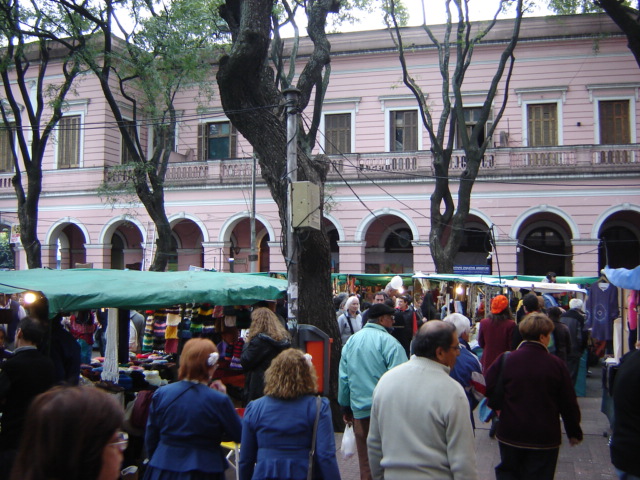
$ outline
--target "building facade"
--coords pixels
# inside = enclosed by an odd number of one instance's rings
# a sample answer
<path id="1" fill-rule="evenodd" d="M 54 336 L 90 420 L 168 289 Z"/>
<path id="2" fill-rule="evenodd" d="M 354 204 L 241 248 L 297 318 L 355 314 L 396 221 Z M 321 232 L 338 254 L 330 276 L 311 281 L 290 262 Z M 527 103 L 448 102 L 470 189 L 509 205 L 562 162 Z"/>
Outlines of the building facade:
<path id="1" fill-rule="evenodd" d="M 473 192 L 464 242 L 455 262 L 462 270 L 514 274 L 596 275 L 603 265 L 632 268 L 640 264 L 640 146 L 638 142 L 640 71 L 619 30 L 605 14 L 525 18 L 515 53 L 516 61 L 509 89 L 502 80 L 492 108 L 496 114 L 506 96 L 506 108 L 485 155 Z M 338 273 L 434 272 L 429 245 L 429 198 L 434 186 L 429 136 L 421 122 L 417 101 L 402 83 L 402 70 L 388 32 L 382 30 L 329 35 L 332 46 L 331 78 L 324 102 L 321 126 L 315 151 L 327 153 L 332 163 L 326 188 L 327 206 L 324 220 L 331 243 L 333 268 Z M 43 245 L 43 266 L 69 268 L 89 264 L 96 268 L 149 267 L 156 231 L 140 202 L 122 197 L 113 205 L 97 193 L 101 185 L 126 174 L 127 153 L 95 77 L 79 78 L 44 160 L 43 192 L 39 210 L 39 238 Z M 180 123 L 165 186 L 166 210 L 172 226 L 175 249 L 169 268 L 183 270 L 192 266 L 249 272 L 252 159 L 252 149 L 225 117 L 217 94 L 206 100 L 193 91 L 184 91 L 177 102 Z M 463 91 L 466 126 L 472 128 L 511 27 L 511 20 L 501 20 L 482 44 L 476 46 Z M 277 210 L 257 167 L 256 200 L 257 271 L 285 271 L 280 245 L 281 231 Z M 404 43 L 413 45 L 406 57 L 412 73 L 428 96 L 429 109 L 437 121 L 442 102 L 437 52 L 419 28 L 406 28 Z M 6 251 L 10 229 L 18 224 L 8 137 L 8 129 L 0 137 L 0 223 Z M 463 150 L 454 151 L 451 172 L 454 200 L 459 176 L 466 164 Z M 27 268 L 23 250 L 15 241 L 10 248 L 16 268 Z M 140 124 L 131 126 L 145 131 L 149 126 Z M 152 145 L 151 134 L 142 138 Z"/>

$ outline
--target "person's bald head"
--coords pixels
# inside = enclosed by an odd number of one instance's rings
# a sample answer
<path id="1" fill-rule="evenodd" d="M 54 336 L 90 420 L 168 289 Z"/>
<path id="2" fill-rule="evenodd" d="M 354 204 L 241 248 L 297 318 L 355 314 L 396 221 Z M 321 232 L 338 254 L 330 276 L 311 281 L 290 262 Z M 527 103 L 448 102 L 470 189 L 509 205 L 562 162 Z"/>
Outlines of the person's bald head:
<path id="1" fill-rule="evenodd" d="M 425 323 L 419 330 L 413 342 L 413 351 L 416 356 L 427 358 L 452 368 L 459 353 L 459 344 L 455 325 L 438 320 L 432 320 Z"/>

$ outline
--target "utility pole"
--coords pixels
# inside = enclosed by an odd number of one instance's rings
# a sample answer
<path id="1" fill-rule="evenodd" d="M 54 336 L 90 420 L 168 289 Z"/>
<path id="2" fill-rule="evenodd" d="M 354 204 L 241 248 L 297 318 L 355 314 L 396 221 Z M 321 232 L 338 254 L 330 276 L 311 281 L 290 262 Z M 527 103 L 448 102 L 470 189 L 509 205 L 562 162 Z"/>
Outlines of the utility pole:
<path id="1" fill-rule="evenodd" d="M 256 236 L 256 227 L 255 223 L 256 207 L 256 157 L 253 153 L 252 187 L 252 203 L 250 221 L 250 231 L 251 235 L 250 242 L 250 248 L 251 248 L 249 257 L 250 265 L 250 272 L 254 273 L 258 271 L 257 264 L 258 257 L 257 253 Z"/>
<path id="2" fill-rule="evenodd" d="M 290 327 L 297 328 L 298 302 L 298 268 L 299 250 L 296 249 L 294 232 L 292 220 L 293 213 L 292 204 L 292 199 L 293 183 L 297 181 L 297 146 L 298 112 L 298 102 L 300 93 L 298 89 L 291 88 L 284 91 L 287 108 L 287 176 L 288 182 L 287 199 L 286 254 L 285 260 L 287 265 L 288 281 L 287 297 L 288 303 L 288 323 Z"/>

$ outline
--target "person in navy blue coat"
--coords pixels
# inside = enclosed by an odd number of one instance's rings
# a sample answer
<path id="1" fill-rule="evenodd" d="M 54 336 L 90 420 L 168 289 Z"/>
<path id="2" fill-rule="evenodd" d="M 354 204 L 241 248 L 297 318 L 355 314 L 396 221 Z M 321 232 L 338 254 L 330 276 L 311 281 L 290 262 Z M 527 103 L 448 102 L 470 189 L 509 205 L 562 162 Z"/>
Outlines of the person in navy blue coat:
<path id="1" fill-rule="evenodd" d="M 244 414 L 239 470 L 241 480 L 305 480 L 307 476 L 314 424 L 317 410 L 317 377 L 310 359 L 297 349 L 287 349 L 278 355 L 272 362 L 265 375 L 265 396 L 249 403 Z M 317 429 L 313 473 L 313 479 L 340 480 L 340 475 L 335 454 L 336 450 L 330 408 L 328 399 L 322 398 Z"/>
<path id="2" fill-rule="evenodd" d="M 180 357 L 179 381 L 158 389 L 153 396 L 150 408 L 145 440 L 150 460 L 144 476 L 144 480 L 222 480 L 228 464 L 220 444 L 224 439 L 240 442 L 242 427 L 240 419 L 219 380 L 209 385 L 216 367 L 218 353 L 216 347 L 209 339 L 197 338 L 187 341 Z"/>

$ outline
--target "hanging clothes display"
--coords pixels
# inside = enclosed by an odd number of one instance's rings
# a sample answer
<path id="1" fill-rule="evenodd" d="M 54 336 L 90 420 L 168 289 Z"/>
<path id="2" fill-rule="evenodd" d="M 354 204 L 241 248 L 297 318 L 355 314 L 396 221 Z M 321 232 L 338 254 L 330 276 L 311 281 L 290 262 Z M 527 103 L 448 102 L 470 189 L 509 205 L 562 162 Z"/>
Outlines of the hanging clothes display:
<path id="1" fill-rule="evenodd" d="M 613 325 L 614 321 L 619 315 L 618 288 L 607 281 L 601 279 L 589 287 L 589 295 L 585 304 L 586 314 L 586 326 L 592 329 L 592 337 L 598 340 L 613 341 Z"/>

